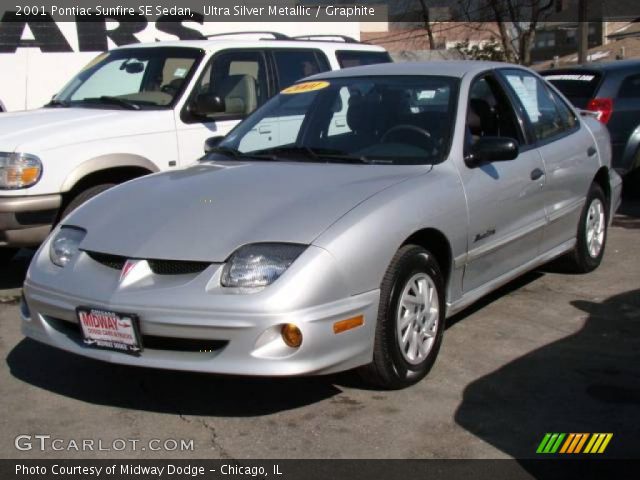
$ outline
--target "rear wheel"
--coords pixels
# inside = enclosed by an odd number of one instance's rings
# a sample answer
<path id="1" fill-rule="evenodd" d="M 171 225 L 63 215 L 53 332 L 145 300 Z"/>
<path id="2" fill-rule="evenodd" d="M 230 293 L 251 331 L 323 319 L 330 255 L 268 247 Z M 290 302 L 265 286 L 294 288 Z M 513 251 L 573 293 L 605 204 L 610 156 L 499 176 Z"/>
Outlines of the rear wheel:
<path id="1" fill-rule="evenodd" d="M 578 273 L 587 273 L 592 271 L 599 266 L 603 258 L 608 230 L 608 205 L 604 193 L 599 185 L 594 183 L 591 187 L 581 215 L 578 227 L 576 245 L 574 249 L 568 257 L 572 270 Z"/>
<path id="2" fill-rule="evenodd" d="M 74 210 L 82 204 L 101 193 L 111 188 L 117 184 L 113 183 L 106 183 L 94 186 L 82 191 L 75 196 L 71 200 L 64 209 L 60 217 L 60 221 L 68 215 Z"/>
<path id="3" fill-rule="evenodd" d="M 381 286 L 381 296 L 374 343 L 373 363 L 361 368 L 360 373 L 366 381 L 382 388 L 397 389 L 411 385 L 421 380 L 429 371 L 435 362 L 440 346 L 444 329 L 445 315 L 444 281 L 437 262 L 427 250 L 415 245 L 408 245 L 401 248 L 394 257 L 386 273 Z"/>

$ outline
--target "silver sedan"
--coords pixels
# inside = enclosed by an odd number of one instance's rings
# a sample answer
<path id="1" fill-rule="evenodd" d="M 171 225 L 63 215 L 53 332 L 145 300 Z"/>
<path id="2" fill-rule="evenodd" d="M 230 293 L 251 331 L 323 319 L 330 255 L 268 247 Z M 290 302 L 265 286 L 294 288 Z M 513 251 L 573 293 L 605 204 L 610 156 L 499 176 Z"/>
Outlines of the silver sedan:
<path id="1" fill-rule="evenodd" d="M 192 167 L 133 180 L 98 196 L 65 218 L 41 247 L 28 270 L 21 309 L 23 334 L 36 340 L 87 357 L 128 365 L 243 375 L 291 375 L 324 374 L 358 367 L 364 377 L 382 388 L 401 388 L 421 380 L 432 367 L 442 341 L 446 318 L 519 275 L 564 254 L 575 271 L 590 272 L 603 260 L 608 224 L 620 201 L 621 180 L 610 168 L 611 149 L 608 133 L 598 121 L 574 109 L 561 94 L 530 70 L 509 64 L 474 62 L 433 62 L 368 66 L 327 73 L 304 80 L 271 99 L 223 139 L 208 141 L 208 154 Z"/>

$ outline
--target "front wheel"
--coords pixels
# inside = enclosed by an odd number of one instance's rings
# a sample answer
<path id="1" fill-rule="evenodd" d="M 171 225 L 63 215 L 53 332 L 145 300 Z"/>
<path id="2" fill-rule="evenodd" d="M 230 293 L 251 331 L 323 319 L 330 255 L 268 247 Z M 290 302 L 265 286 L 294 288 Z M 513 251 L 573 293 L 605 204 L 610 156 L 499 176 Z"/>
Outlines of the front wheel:
<path id="1" fill-rule="evenodd" d="M 591 187 L 581 215 L 577 231 L 577 239 L 575 249 L 568 255 L 572 270 L 578 273 L 587 273 L 592 271 L 598 267 L 602 260 L 604 253 L 608 230 L 608 211 L 606 198 L 600 186 L 594 183 Z"/>
<path id="2" fill-rule="evenodd" d="M 373 363 L 361 368 L 360 373 L 366 381 L 382 388 L 391 389 L 403 388 L 418 382 L 428 373 L 435 361 L 441 344 L 445 321 L 445 307 L 444 280 L 436 261 L 429 251 L 414 245 L 408 245 L 401 248 L 394 257 L 386 273 L 381 286 L 381 296 L 374 343 Z"/>

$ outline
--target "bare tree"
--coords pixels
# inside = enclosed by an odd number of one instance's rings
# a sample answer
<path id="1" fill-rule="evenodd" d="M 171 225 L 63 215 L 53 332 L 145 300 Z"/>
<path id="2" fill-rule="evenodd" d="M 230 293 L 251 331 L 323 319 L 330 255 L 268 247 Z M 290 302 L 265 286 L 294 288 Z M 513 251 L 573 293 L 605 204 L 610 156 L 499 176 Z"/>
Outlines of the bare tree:
<path id="1" fill-rule="evenodd" d="M 550 14 L 555 0 L 486 0 L 500 28 L 500 35 L 506 57 L 509 61 L 516 62 L 526 65 L 531 64 L 531 50 L 535 37 L 536 30 L 540 22 L 544 20 L 546 16 Z"/>
<path id="2" fill-rule="evenodd" d="M 435 50 L 436 48 L 435 40 L 434 38 L 432 24 L 430 18 L 429 9 L 426 4 L 425 0 L 419 0 L 420 2 L 425 29 L 427 33 L 429 45 L 430 50 Z"/>

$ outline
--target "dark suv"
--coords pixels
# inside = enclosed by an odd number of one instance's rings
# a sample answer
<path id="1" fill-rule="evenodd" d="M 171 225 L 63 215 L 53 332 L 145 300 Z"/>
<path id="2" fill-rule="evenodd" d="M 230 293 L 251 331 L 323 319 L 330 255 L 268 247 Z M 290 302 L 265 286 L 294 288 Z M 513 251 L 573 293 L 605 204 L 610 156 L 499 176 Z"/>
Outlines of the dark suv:
<path id="1" fill-rule="evenodd" d="M 640 167 L 640 59 L 602 63 L 597 63 L 544 71 L 540 73 L 566 96 L 578 108 L 595 112 L 598 119 L 608 127 L 611 136 L 613 156 L 612 160 L 613 166 L 622 176 Z"/>

